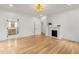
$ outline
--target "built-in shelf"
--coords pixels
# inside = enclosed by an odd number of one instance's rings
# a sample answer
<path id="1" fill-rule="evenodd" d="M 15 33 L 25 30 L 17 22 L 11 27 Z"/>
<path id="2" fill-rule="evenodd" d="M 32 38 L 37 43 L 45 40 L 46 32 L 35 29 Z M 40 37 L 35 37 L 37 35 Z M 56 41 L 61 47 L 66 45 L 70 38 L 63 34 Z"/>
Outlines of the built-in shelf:
<path id="1" fill-rule="evenodd" d="M 8 26 L 8 29 L 16 29 L 16 27 L 11 27 L 9 28 Z"/>

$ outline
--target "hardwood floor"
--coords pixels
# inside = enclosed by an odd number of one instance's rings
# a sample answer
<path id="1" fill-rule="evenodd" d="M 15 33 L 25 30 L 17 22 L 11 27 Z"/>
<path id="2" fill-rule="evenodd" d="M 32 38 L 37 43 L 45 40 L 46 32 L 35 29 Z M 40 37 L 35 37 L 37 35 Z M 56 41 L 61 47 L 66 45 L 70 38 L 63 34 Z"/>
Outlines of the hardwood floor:
<path id="1" fill-rule="evenodd" d="M 13 53 L 20 54 L 78 54 L 79 52 L 79 43 L 78 42 L 68 41 L 70 40 L 66 40 L 60 39 L 62 40 L 51 37 L 49 37 L 42 35 L 38 35 L 36 36 L 25 37 L 14 39 L 3 41 L 0 42 L 0 53 L 12 54 L 10 53 L 15 54 Z"/>

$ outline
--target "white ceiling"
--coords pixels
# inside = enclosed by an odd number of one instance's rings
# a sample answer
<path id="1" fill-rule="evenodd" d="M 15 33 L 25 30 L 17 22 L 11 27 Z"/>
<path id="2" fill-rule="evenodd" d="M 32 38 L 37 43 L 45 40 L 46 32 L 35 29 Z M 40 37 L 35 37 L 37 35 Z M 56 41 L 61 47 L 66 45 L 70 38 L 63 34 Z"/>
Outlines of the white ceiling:
<path id="1" fill-rule="evenodd" d="M 1 6 L 0 4 L 0 9 L 3 10 L 11 11 L 14 12 L 18 12 L 27 14 L 32 16 L 36 16 L 38 14 L 35 10 L 34 8 L 34 4 L 14 4 L 14 6 L 13 7 L 9 7 L 9 5 L 7 4 L 2 4 Z M 76 4 L 76 5 L 71 4 L 73 5 L 60 4 L 45 4 L 45 8 L 41 13 L 41 14 L 46 15 L 51 15 L 55 14 L 66 11 L 73 9 L 79 8 L 79 5 Z"/>

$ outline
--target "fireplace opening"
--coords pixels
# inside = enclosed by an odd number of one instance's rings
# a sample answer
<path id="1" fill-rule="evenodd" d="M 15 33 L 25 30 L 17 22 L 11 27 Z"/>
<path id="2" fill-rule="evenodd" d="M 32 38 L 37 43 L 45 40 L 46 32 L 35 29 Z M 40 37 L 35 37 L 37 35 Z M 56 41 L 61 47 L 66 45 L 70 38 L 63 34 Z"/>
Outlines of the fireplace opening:
<path id="1" fill-rule="evenodd" d="M 57 37 L 57 30 L 52 30 L 52 36 Z"/>

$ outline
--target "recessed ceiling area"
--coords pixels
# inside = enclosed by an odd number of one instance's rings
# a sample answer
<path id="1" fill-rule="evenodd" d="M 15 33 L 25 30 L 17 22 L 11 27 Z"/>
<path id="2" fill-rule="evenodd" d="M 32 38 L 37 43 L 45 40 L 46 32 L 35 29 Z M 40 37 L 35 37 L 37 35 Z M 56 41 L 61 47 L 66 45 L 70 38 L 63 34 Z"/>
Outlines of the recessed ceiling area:
<path id="1" fill-rule="evenodd" d="M 10 8 L 9 4 L 1 4 L 0 6 L 0 10 L 5 10 L 9 11 L 22 13 L 27 14 L 33 16 L 35 16 L 39 13 L 36 12 L 34 4 L 13 4 L 12 8 L 11 6 Z M 55 14 L 66 11 L 73 9 L 79 8 L 79 5 L 75 4 L 68 5 L 66 4 L 45 4 L 45 8 L 44 9 L 40 14 L 47 15 L 51 15 Z"/>

